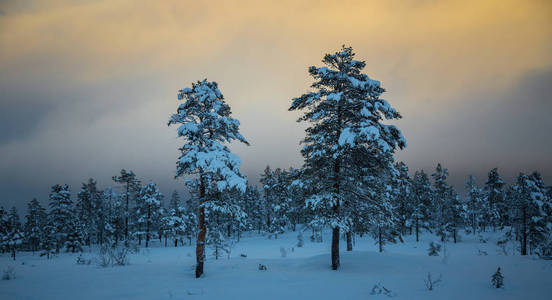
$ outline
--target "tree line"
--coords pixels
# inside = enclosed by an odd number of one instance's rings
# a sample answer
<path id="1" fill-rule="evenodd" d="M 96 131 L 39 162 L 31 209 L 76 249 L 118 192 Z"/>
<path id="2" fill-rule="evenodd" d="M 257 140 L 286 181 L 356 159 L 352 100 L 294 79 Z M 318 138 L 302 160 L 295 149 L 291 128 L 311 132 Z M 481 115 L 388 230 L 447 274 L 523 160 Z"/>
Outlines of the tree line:
<path id="1" fill-rule="evenodd" d="M 489 230 L 500 230 L 505 233 L 502 243 L 516 241 L 520 254 L 552 255 L 552 188 L 546 187 L 539 172 L 519 175 L 515 184 L 507 186 L 496 169 L 490 171 L 484 185 L 480 188 L 471 174 L 466 181 L 466 196 L 462 197 L 448 182 L 448 170 L 439 163 L 430 175 L 422 170 L 410 174 L 406 163 L 395 161 L 394 152 L 406 147 L 406 141 L 399 128 L 384 122 L 402 117 L 382 96 L 385 91 L 380 82 L 362 73 L 366 62 L 355 60 L 352 48 L 344 46 L 340 51 L 323 56 L 324 67 L 311 67 L 307 70 L 313 78 L 311 91 L 293 99 L 289 110 L 303 113 L 297 122 L 308 122 L 301 152 L 305 162 L 300 168 L 272 169 L 268 166 L 261 175 L 261 189 L 251 185 L 240 171 L 240 159 L 226 146 L 233 141 L 249 144 L 239 131 L 240 122 L 231 117 L 231 111 L 216 83 L 206 80 L 198 81 L 178 92 L 179 105 L 175 114 L 170 115 L 168 126 L 177 125 L 177 136 L 183 140 L 176 166 L 175 178 L 183 177 L 190 196 L 183 202 L 177 192 L 172 193 L 168 205 L 154 182 L 143 185 L 132 171 L 123 170 L 111 179 L 120 187 L 119 193 L 112 188 L 99 190 L 93 178 L 83 184 L 74 203 L 67 185 L 54 185 L 50 191 L 48 212 L 35 198 L 29 203 L 25 223 L 21 224 L 15 208 L 8 211 L 0 210 L 1 249 L 15 254 L 17 250 L 41 251 L 46 256 L 64 251 L 81 251 L 83 246 L 108 243 L 113 246 L 121 243 L 149 247 L 151 240 L 156 239 L 165 246 L 196 242 L 196 277 L 202 276 L 207 246 L 212 249 L 215 258 L 229 252 L 244 232 L 258 232 L 274 239 L 286 231 L 309 230 L 312 241 L 322 242 L 322 229 L 331 228 L 331 266 L 335 271 L 340 266 L 339 243 L 343 238 L 349 252 L 353 249 L 355 238 L 367 235 L 375 239 L 381 252 L 386 244 L 402 241 L 405 235 L 415 235 L 418 242 L 421 232 L 433 232 L 443 241 L 460 242 L 460 230 L 472 235 Z"/>

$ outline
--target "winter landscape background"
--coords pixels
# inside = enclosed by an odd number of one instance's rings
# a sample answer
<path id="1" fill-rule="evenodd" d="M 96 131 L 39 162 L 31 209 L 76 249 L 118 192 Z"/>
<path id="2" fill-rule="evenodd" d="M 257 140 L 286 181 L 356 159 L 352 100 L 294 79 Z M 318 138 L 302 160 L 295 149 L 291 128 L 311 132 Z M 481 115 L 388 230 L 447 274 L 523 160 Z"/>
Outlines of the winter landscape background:
<path id="1" fill-rule="evenodd" d="M 327 1 L 257 2 L 235 1 L 186 2 L 82 1 L 1 1 L 0 6 L 0 244 L 1 299 L 171 299 L 344 298 L 461 299 L 547 299 L 551 292 L 552 227 L 551 92 L 552 7 L 545 1 L 417 1 L 385 2 Z"/>

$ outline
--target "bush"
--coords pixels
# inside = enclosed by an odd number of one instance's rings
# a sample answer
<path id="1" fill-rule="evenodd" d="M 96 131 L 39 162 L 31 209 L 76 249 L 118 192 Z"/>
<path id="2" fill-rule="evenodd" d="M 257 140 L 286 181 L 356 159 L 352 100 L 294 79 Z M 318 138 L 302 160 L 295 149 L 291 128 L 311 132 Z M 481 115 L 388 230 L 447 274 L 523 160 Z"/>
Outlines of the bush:
<path id="1" fill-rule="evenodd" d="M 107 244 L 105 244 L 100 247 L 100 250 L 96 261 L 98 265 L 102 267 L 113 266 L 117 265 L 120 266 L 124 266 L 129 264 L 129 260 L 128 256 L 132 250 L 132 248 L 128 246 L 124 245 L 120 245 L 111 247 Z"/>
<path id="2" fill-rule="evenodd" d="M 15 273 L 15 268 L 14 270 L 13 266 L 8 266 L 7 269 L 6 269 L 3 271 L 2 280 L 12 280 L 16 278 Z"/>
<path id="3" fill-rule="evenodd" d="M 439 284 L 442 280 L 442 275 L 438 276 L 440 277 L 436 279 L 432 279 L 431 273 L 429 272 L 428 271 L 427 278 L 428 279 L 424 279 L 424 284 L 425 282 L 426 288 L 430 291 L 432 291 L 437 284 Z"/>

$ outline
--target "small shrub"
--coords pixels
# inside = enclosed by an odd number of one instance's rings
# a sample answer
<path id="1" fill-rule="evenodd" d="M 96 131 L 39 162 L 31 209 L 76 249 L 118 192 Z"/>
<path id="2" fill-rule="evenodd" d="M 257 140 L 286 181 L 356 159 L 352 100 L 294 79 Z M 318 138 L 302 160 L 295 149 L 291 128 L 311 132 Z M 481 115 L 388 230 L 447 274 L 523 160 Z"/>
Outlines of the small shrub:
<path id="1" fill-rule="evenodd" d="M 439 256 L 439 252 L 441 251 L 441 245 L 437 243 L 431 242 L 429 246 L 428 253 L 429 256 Z"/>
<path id="2" fill-rule="evenodd" d="M 123 246 L 124 247 L 116 247 L 110 252 L 111 254 L 112 264 L 115 265 L 124 266 L 129 264 L 129 260 L 128 255 L 129 254 L 131 249 Z"/>
<path id="3" fill-rule="evenodd" d="M 8 266 L 7 269 L 6 269 L 3 271 L 2 280 L 12 280 L 16 278 L 15 271 L 14 267 L 12 266 Z"/>
<path id="4" fill-rule="evenodd" d="M 502 288 L 504 284 L 503 281 L 504 278 L 501 273 L 501 269 L 499 266 L 497 270 L 492 276 L 491 279 L 491 284 L 496 288 Z"/>
<path id="5" fill-rule="evenodd" d="M 102 267 L 113 266 L 117 265 L 124 266 L 129 264 L 129 260 L 128 256 L 132 250 L 132 249 L 125 245 L 121 245 L 112 247 L 106 244 L 105 244 L 100 247 L 100 250 L 96 260 L 97 264 Z"/>

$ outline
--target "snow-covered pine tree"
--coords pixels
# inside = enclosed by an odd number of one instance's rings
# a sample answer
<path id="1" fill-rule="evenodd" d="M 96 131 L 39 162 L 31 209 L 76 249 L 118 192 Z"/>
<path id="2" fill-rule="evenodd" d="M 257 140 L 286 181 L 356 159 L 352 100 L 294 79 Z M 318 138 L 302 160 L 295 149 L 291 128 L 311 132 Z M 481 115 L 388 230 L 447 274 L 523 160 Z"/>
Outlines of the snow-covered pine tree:
<path id="1" fill-rule="evenodd" d="M 275 172 L 271 170 L 270 166 L 267 165 L 264 171 L 261 175 L 260 179 L 263 189 L 263 201 L 264 207 L 263 209 L 266 220 L 264 225 L 266 230 L 269 234 L 269 238 L 271 237 L 273 228 L 272 222 L 273 216 L 272 209 L 274 205 L 277 201 L 277 197 L 275 194 L 275 188 L 276 183 Z"/>
<path id="2" fill-rule="evenodd" d="M 414 204 L 412 200 L 411 187 L 411 180 L 408 171 L 407 165 L 403 162 L 399 162 L 394 166 L 398 171 L 398 175 L 394 181 L 393 184 L 395 191 L 395 207 L 397 208 L 398 224 L 398 230 L 404 235 L 408 229 L 411 235 L 412 231 L 412 218 L 415 209 Z"/>
<path id="3" fill-rule="evenodd" d="M 180 202 L 180 197 L 177 191 L 174 190 L 169 201 L 169 205 L 166 216 L 165 215 L 163 223 L 168 227 L 166 228 L 168 236 L 172 238 L 175 247 L 178 247 L 178 241 L 181 240 L 185 232 L 185 224 L 183 218 L 184 210 Z"/>
<path id="4" fill-rule="evenodd" d="M 222 191 L 236 188 L 244 192 L 246 188 L 246 180 L 239 170 L 240 160 L 236 155 L 232 154 L 225 144 L 236 140 L 248 145 L 247 141 L 239 132 L 239 121 L 231 117 L 230 107 L 225 101 L 216 82 L 210 82 L 205 79 L 192 84 L 192 88 L 186 88 L 179 91 L 178 99 L 184 101 L 179 106 L 176 114 L 171 115 L 168 125 L 179 124 L 177 135 L 185 140 L 185 144 L 180 148 L 181 154 L 177 162 L 176 178 L 186 175 L 197 175 L 199 202 L 198 224 L 199 228 L 196 251 L 196 277 L 199 278 L 203 273 L 206 233 L 205 215 L 207 210 L 214 210 L 218 208 L 214 202 L 207 198 L 214 191 Z"/>
<path id="5" fill-rule="evenodd" d="M 385 153 L 392 153 L 398 148 L 404 148 L 406 143 L 401 133 L 395 126 L 382 124 L 383 119 L 397 119 L 402 116 L 379 96 L 385 91 L 381 86 L 380 82 L 372 79 L 362 72 L 366 64 L 362 61 L 354 60 L 353 48 L 344 46 L 339 52 L 325 55 L 323 61 L 325 67 L 309 67 L 309 73 L 315 80 L 311 87 L 315 90 L 293 99 L 289 111 L 300 110 L 305 112 L 297 121 L 305 121 L 311 124 L 306 130 L 306 137 L 303 141 L 304 146 L 301 152 L 305 159 L 303 183 L 310 185 L 311 194 L 307 201 L 316 216 L 315 222 L 328 224 L 332 229 L 332 269 L 337 270 L 340 264 L 339 257 L 339 246 L 340 230 L 349 231 L 353 217 L 352 204 L 347 201 L 359 198 L 347 197 L 346 186 L 354 186 L 355 176 L 344 176 L 345 171 L 354 173 L 359 167 L 351 164 L 352 156 L 363 154 L 365 160 L 381 163 L 383 168 L 394 168 Z"/>
<path id="6" fill-rule="evenodd" d="M 448 200 L 450 196 L 450 188 L 447 182 L 448 174 L 448 170 L 442 167 L 440 163 L 438 163 L 435 173 L 431 174 L 434 180 L 434 191 L 433 204 L 434 208 L 433 217 L 434 227 L 437 235 L 441 237 L 441 242 L 444 242 L 447 238 L 447 212 Z"/>
<path id="7" fill-rule="evenodd" d="M 7 222 L 5 222 L 7 227 L 4 231 L 6 232 L 0 241 L 0 243 L 4 249 L 10 251 L 14 261 L 16 257 L 16 251 L 22 246 L 24 235 L 23 237 L 22 227 L 19 215 L 15 206 L 12 207 L 7 215 Z"/>
<path id="8" fill-rule="evenodd" d="M 487 202 L 487 212 L 485 213 L 485 217 L 489 224 L 494 228 L 498 227 L 502 227 L 504 223 L 504 217 L 507 213 L 507 207 L 505 207 L 504 198 L 504 194 L 503 189 L 504 183 L 499 174 L 498 173 L 498 169 L 494 168 L 488 173 L 488 177 L 485 183 L 484 191 Z"/>
<path id="9" fill-rule="evenodd" d="M 452 186 L 449 186 L 449 189 L 447 201 L 447 215 L 446 213 L 447 230 L 452 236 L 454 243 L 457 243 L 458 237 L 458 229 L 462 227 L 464 224 L 465 208 L 461 201 L 460 197 Z"/>
<path id="10" fill-rule="evenodd" d="M 297 224 L 304 224 L 306 211 L 305 207 L 305 203 L 304 190 L 299 186 L 293 183 L 300 179 L 301 175 L 301 169 L 290 168 L 285 174 L 285 183 L 286 191 L 290 200 L 287 215 L 293 231 L 295 231 Z"/>
<path id="11" fill-rule="evenodd" d="M 124 200 L 114 191 L 112 187 L 107 187 L 102 193 L 101 195 L 105 221 L 104 225 L 104 229 L 105 241 L 113 244 L 111 245 L 117 245 L 119 240 L 124 239 L 125 229 L 125 208 L 122 202 Z"/>
<path id="12" fill-rule="evenodd" d="M 265 217 L 263 213 L 264 211 L 259 190 L 254 186 L 248 184 L 244 198 L 244 203 L 243 208 L 246 215 L 248 216 L 246 221 L 248 224 L 248 230 L 255 230 L 260 233 L 264 226 Z"/>
<path id="13" fill-rule="evenodd" d="M 152 232 L 158 228 L 159 222 L 162 215 L 162 210 L 161 203 L 163 196 L 154 182 L 151 182 L 141 188 L 138 194 L 139 204 L 137 208 L 137 223 L 142 224 L 141 228 L 144 228 L 145 247 L 148 248 Z"/>
<path id="14" fill-rule="evenodd" d="M 48 221 L 51 228 L 51 232 L 55 233 L 55 238 L 56 242 L 55 245 L 56 253 L 59 253 L 60 249 L 64 246 L 70 234 L 72 234 L 76 230 L 74 221 L 75 217 L 69 186 L 56 184 L 57 185 L 52 186 L 49 197 L 50 203 L 49 202 L 50 209 Z"/>
<path id="15" fill-rule="evenodd" d="M 416 172 L 412 180 L 412 197 L 414 204 L 414 209 L 412 217 L 416 235 L 416 242 L 419 242 L 419 234 L 421 229 L 430 230 L 432 218 L 432 192 L 430 180 L 425 172 L 422 170 Z"/>
<path id="16" fill-rule="evenodd" d="M 34 252 L 39 250 L 41 242 L 45 235 L 45 227 L 47 223 L 47 215 L 46 211 L 40 204 L 36 198 L 34 198 L 27 204 L 28 212 L 26 216 L 26 220 L 24 226 L 25 243 L 27 246 L 27 248 Z"/>
<path id="17" fill-rule="evenodd" d="M 537 171 L 529 176 L 523 173 L 518 176 L 517 183 L 514 188 L 516 193 L 514 205 L 516 209 L 516 213 L 513 220 L 519 234 L 521 246 L 521 255 L 533 254 L 534 253 L 541 255 L 549 255 L 552 249 L 549 250 L 552 225 L 552 221 L 549 214 L 552 210 L 551 204 L 546 194 L 546 191 L 540 175 Z"/>
<path id="18" fill-rule="evenodd" d="M 483 211 L 485 207 L 484 201 L 484 197 L 483 193 L 480 188 L 476 185 L 474 176 L 470 174 L 467 179 L 465 187 L 467 191 L 466 204 L 466 213 L 467 219 L 466 223 L 470 226 L 473 234 L 476 234 L 480 224 L 483 222 L 484 215 Z"/>
<path id="19" fill-rule="evenodd" d="M 75 208 L 78 220 L 82 227 L 82 236 L 87 246 L 90 246 L 93 239 L 98 240 L 98 235 L 96 223 L 99 220 L 97 215 L 99 212 L 96 206 L 101 196 L 101 191 L 98 190 L 96 181 L 90 177 L 87 183 L 82 183 L 81 191 L 77 195 L 77 200 L 75 206 Z"/>
<path id="20" fill-rule="evenodd" d="M 113 176 L 112 179 L 114 182 L 119 183 L 123 185 L 124 193 L 123 195 L 125 200 L 125 211 L 124 220 L 125 228 L 124 233 L 125 243 L 128 243 L 130 226 L 129 224 L 129 220 L 131 216 L 129 200 L 136 199 L 137 194 L 140 189 L 140 183 L 133 171 L 122 169 L 119 176 Z"/>

